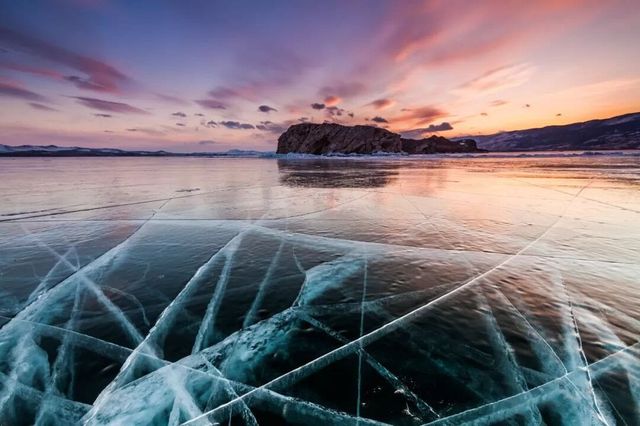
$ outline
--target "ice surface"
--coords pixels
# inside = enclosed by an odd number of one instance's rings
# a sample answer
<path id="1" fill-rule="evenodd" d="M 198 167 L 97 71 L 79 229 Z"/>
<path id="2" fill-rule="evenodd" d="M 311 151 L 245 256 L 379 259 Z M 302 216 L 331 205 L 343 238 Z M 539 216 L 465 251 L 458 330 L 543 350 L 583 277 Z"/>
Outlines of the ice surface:
<path id="1" fill-rule="evenodd" d="M 72 425 L 345 424 L 438 424 L 640 424 L 640 160 L 636 155 L 566 155 L 552 157 L 316 159 L 299 157 L 268 159 L 113 159 L 0 160 L 0 424 Z"/>

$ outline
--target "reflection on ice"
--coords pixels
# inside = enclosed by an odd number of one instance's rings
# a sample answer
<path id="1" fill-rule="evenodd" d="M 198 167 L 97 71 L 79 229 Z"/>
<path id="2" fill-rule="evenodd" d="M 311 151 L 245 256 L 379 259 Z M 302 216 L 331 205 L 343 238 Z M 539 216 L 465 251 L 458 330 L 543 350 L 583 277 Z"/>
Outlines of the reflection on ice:
<path id="1" fill-rule="evenodd" d="M 127 159 L 115 164 L 101 158 L 92 165 L 99 171 L 73 191 L 47 191 L 48 180 L 39 176 L 42 192 L 7 191 L 0 208 L 7 210 L 0 228 L 0 418 L 7 424 L 250 424 L 568 424 L 640 424 L 640 291 L 640 240 L 637 160 L 601 158 L 544 159 L 334 160 Z M 0 178 L 0 185 L 20 185 L 19 169 Z M 106 194 L 111 172 L 121 180 Z M 140 161 L 148 166 L 142 176 L 135 171 Z M 86 172 L 79 163 L 69 178 Z M 201 188 L 189 193 L 177 192 L 182 188 Z"/>
<path id="2" fill-rule="evenodd" d="M 323 188 L 369 188 L 384 187 L 396 179 L 400 165 L 393 162 L 383 163 L 377 162 L 359 161 L 355 164 L 349 160 L 331 158 L 329 159 L 278 159 L 277 163 L 280 176 L 280 182 L 284 185 L 296 187 Z"/>

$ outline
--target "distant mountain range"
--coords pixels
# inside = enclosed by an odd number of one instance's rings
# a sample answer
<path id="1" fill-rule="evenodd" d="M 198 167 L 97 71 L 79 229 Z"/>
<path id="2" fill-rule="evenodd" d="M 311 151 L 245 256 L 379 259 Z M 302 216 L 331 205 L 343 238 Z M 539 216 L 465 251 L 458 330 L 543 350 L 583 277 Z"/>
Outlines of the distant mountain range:
<path id="1" fill-rule="evenodd" d="M 0 144 L 0 156 L 92 156 L 165 156 L 173 154 L 164 151 L 130 151 L 118 149 L 105 148 L 60 147 L 55 145 L 48 145 L 44 146 L 36 145 L 28 145 L 12 146 Z"/>
<path id="2" fill-rule="evenodd" d="M 607 150 L 640 149 L 640 113 L 632 113 L 605 119 L 600 119 L 565 125 L 557 125 L 531 129 L 503 132 L 491 135 L 466 137 L 475 139 L 479 148 L 491 151 L 537 151 L 560 150 Z"/>
<path id="3" fill-rule="evenodd" d="M 62 147 L 54 145 L 48 145 L 44 146 L 36 145 L 28 145 L 12 146 L 0 144 L 0 157 L 80 157 L 84 156 L 89 157 L 166 157 L 170 156 L 191 157 L 258 157 L 273 155 L 273 153 L 267 153 L 258 151 L 244 150 L 231 150 L 224 152 L 207 152 L 185 153 L 176 153 L 164 151 L 147 151 L 125 150 L 109 148 Z"/>

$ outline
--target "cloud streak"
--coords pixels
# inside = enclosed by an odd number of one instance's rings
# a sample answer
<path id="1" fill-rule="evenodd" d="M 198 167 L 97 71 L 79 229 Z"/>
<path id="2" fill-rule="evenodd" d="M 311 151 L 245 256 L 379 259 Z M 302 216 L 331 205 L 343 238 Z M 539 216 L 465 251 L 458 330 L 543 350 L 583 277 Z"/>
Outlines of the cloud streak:
<path id="1" fill-rule="evenodd" d="M 0 96 L 12 97 L 31 101 L 46 101 L 45 97 L 34 92 L 11 83 L 6 83 L 0 82 Z"/>
<path id="2" fill-rule="evenodd" d="M 8 28 L 0 27 L 0 41 L 10 48 L 33 56 L 84 74 L 84 76 L 70 75 L 64 79 L 81 89 L 100 92 L 117 93 L 123 92 L 126 87 L 132 84 L 131 79 L 119 70 L 103 61 L 76 53 L 56 45 Z"/>
<path id="3" fill-rule="evenodd" d="M 100 99 L 87 97 L 72 97 L 79 103 L 84 106 L 96 110 L 116 113 L 148 115 L 148 112 L 136 107 L 130 105 L 126 103 L 108 101 Z"/>
<path id="4" fill-rule="evenodd" d="M 426 106 L 415 108 L 403 109 L 403 113 L 388 120 L 392 126 L 397 129 L 415 128 L 429 124 L 439 118 L 446 116 L 446 112 L 441 109 L 434 106 Z"/>
<path id="5" fill-rule="evenodd" d="M 474 96 L 490 94 L 510 88 L 521 86 L 530 80 L 534 72 L 534 67 L 528 64 L 518 64 L 514 65 L 504 66 L 490 70 L 480 76 L 461 85 L 454 93 L 464 96 Z"/>
<path id="6" fill-rule="evenodd" d="M 214 109 L 223 110 L 227 108 L 225 104 L 217 100 L 211 99 L 202 99 L 200 100 L 196 100 L 195 102 L 202 107 L 210 109 Z"/>
<path id="7" fill-rule="evenodd" d="M 58 110 L 56 109 L 43 104 L 32 102 L 29 103 L 29 104 L 32 108 L 43 111 L 54 112 L 58 112 Z"/>
<path id="8" fill-rule="evenodd" d="M 387 108 L 391 107 L 395 105 L 395 101 L 391 100 L 392 99 L 380 98 L 382 99 L 377 99 L 373 101 L 366 105 L 371 106 L 377 110 L 383 110 Z"/>

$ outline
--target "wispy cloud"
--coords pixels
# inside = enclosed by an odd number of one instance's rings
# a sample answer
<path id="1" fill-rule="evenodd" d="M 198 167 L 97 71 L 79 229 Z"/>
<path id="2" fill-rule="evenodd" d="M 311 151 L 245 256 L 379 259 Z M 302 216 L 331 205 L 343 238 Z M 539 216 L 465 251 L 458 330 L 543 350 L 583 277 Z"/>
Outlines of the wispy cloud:
<path id="1" fill-rule="evenodd" d="M 382 99 L 377 99 L 369 103 L 368 105 L 373 107 L 373 108 L 377 110 L 381 110 L 394 106 L 396 102 L 390 99 L 384 98 L 380 98 Z"/>
<path id="2" fill-rule="evenodd" d="M 159 99 L 165 102 L 174 104 L 179 105 L 185 105 L 185 106 L 189 104 L 186 100 L 176 96 L 158 93 L 154 95 Z"/>
<path id="3" fill-rule="evenodd" d="M 109 112 L 131 114 L 138 114 L 145 115 L 149 114 L 148 112 L 136 107 L 130 105 L 126 103 L 116 102 L 103 100 L 101 99 L 85 97 L 71 97 L 77 100 L 77 102 L 85 106 L 96 110 Z"/>
<path id="4" fill-rule="evenodd" d="M 367 88 L 364 83 L 357 81 L 352 81 L 350 82 L 337 82 L 327 86 L 322 87 L 319 91 L 319 95 L 327 99 L 340 99 L 349 98 L 366 93 Z"/>
<path id="5" fill-rule="evenodd" d="M 534 72 L 534 67 L 529 64 L 519 64 L 515 65 L 504 66 L 490 70 L 480 76 L 461 85 L 453 92 L 459 95 L 466 96 L 486 95 L 522 85 L 530 80 Z"/>
<path id="6" fill-rule="evenodd" d="M 393 127 L 398 129 L 409 128 L 415 128 L 429 124 L 437 119 L 445 116 L 447 114 L 442 109 L 432 106 L 425 106 L 423 107 L 403 109 L 403 113 L 397 116 L 390 118 L 389 121 Z"/>
<path id="7" fill-rule="evenodd" d="M 80 89 L 111 93 L 122 92 L 126 86 L 131 85 L 131 79 L 113 66 L 103 61 L 73 52 L 64 48 L 11 29 L 0 27 L 0 41 L 10 48 L 76 71 L 84 74 L 85 76 L 69 75 L 64 78 Z"/>
<path id="8" fill-rule="evenodd" d="M 43 104 L 32 102 L 29 103 L 29 104 L 32 108 L 43 111 L 56 112 L 58 112 L 58 110 L 56 109 Z"/>
<path id="9" fill-rule="evenodd" d="M 256 129 L 263 131 L 269 132 L 275 135 L 279 135 L 287 129 L 289 124 L 283 123 L 285 124 L 280 124 L 274 123 L 270 121 L 261 121 L 260 124 L 256 125 Z"/>
<path id="10" fill-rule="evenodd" d="M 11 82 L 4 82 L 0 81 L 0 96 L 4 96 L 22 99 L 32 101 L 46 101 L 45 97 L 32 91 Z"/>
<path id="11" fill-rule="evenodd" d="M 201 99 L 195 101 L 197 104 L 205 108 L 212 109 L 222 109 L 222 110 L 226 109 L 226 105 L 221 102 L 217 100 L 211 99 Z"/>

